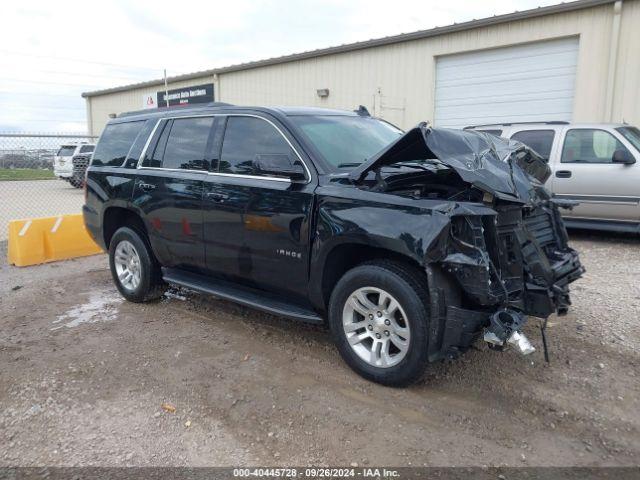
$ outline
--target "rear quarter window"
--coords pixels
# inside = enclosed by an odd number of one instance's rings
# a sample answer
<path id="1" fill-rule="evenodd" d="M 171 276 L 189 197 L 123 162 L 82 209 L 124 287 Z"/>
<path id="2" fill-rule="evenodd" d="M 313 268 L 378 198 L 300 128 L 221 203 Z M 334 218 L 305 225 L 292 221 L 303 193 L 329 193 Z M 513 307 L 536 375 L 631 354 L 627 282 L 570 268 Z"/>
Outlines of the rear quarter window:
<path id="1" fill-rule="evenodd" d="M 93 156 L 92 165 L 97 166 L 119 166 L 123 165 L 128 153 L 134 142 L 144 125 L 145 121 L 130 122 L 107 125 L 95 149 Z"/>

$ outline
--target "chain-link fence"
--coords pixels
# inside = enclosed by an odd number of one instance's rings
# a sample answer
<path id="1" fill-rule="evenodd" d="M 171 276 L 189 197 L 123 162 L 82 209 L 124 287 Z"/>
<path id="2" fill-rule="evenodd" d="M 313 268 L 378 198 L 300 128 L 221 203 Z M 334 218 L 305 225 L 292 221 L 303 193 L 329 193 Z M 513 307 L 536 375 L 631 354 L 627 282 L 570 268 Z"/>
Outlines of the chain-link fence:
<path id="1" fill-rule="evenodd" d="M 8 222 L 13 219 L 39 217 L 73 213 L 80 213 L 83 200 L 83 196 L 78 168 L 86 164 L 86 159 L 98 138 L 79 134 L 44 134 L 0 133 L 0 242 L 7 239 Z M 74 173 L 74 156 L 77 167 Z"/>

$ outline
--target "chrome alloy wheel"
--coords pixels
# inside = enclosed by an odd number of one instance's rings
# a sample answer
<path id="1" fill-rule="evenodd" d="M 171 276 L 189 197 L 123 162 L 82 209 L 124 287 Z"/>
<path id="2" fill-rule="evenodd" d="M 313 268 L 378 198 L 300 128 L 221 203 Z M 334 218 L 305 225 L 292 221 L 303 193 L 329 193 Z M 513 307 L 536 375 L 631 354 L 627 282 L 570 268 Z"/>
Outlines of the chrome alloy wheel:
<path id="1" fill-rule="evenodd" d="M 343 309 L 343 326 L 348 342 L 355 353 L 369 365 L 381 368 L 389 368 L 399 363 L 407 354 L 410 341 L 410 327 L 405 313 L 398 301 L 386 291 L 373 287 L 364 287 L 358 289 L 349 296 Z"/>
<path id="2" fill-rule="evenodd" d="M 134 291 L 140 283 L 141 277 L 141 264 L 139 255 L 132 243 L 126 240 L 122 240 L 116 247 L 114 258 L 115 269 L 120 283 L 122 287 L 129 291 Z"/>

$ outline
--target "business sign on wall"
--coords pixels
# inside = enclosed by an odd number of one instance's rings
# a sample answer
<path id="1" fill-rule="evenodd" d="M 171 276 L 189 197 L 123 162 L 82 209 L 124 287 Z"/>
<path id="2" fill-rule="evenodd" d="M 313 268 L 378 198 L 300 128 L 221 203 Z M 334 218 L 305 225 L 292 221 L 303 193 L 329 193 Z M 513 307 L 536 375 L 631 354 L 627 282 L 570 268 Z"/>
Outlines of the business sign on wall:
<path id="1" fill-rule="evenodd" d="M 167 107 L 167 98 L 170 106 L 214 102 L 214 84 L 204 84 L 202 85 L 192 86 L 169 90 L 168 93 L 164 91 L 157 91 L 157 107 Z"/>

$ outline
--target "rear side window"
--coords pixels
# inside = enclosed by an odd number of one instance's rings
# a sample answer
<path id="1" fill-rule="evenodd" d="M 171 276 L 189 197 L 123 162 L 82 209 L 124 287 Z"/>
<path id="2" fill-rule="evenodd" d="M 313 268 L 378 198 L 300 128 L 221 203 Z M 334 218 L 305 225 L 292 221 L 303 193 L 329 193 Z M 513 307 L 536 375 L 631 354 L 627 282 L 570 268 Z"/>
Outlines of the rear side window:
<path id="1" fill-rule="evenodd" d="M 71 156 L 75 153 L 76 146 L 63 146 L 57 151 L 57 156 Z"/>
<path id="2" fill-rule="evenodd" d="M 502 130 L 498 129 L 493 129 L 485 130 L 483 129 L 478 131 L 495 135 L 499 137 L 502 135 Z"/>
<path id="3" fill-rule="evenodd" d="M 161 168 L 162 164 L 163 157 L 171 127 L 171 121 L 165 121 L 161 126 L 162 130 L 151 156 L 146 155 L 142 165 L 145 167 Z"/>
<path id="4" fill-rule="evenodd" d="M 93 166 L 121 166 L 125 160 L 128 152 L 137 136 L 144 125 L 145 121 L 137 121 L 133 122 L 121 123 L 107 125 L 95 149 L 92 162 Z"/>
<path id="5" fill-rule="evenodd" d="M 128 168 L 135 168 L 138 163 L 148 139 L 156 123 L 154 120 L 147 120 L 137 137 L 128 153 L 125 166 Z"/>
<path id="6" fill-rule="evenodd" d="M 203 117 L 199 118 L 193 118 L 175 119 L 171 127 L 164 152 L 162 164 L 162 168 L 179 169 L 204 170 L 209 170 L 209 162 L 207 152 L 208 139 L 211 133 L 214 120 L 214 117 Z"/>
<path id="7" fill-rule="evenodd" d="M 529 130 L 527 131 L 520 131 L 511 136 L 511 139 L 521 142 L 535 151 L 548 162 L 555 136 L 555 130 Z"/>
<path id="8" fill-rule="evenodd" d="M 295 158 L 294 152 L 281 133 L 266 121 L 259 118 L 251 117 L 232 116 L 228 118 L 222 149 L 219 168 L 219 172 L 236 174 L 255 175 L 253 161 L 257 156 L 278 154 L 285 155 Z"/>
<path id="9" fill-rule="evenodd" d="M 83 145 L 85 146 L 81 146 L 79 154 L 80 153 L 89 153 L 94 151 L 94 146 L 92 145 Z"/>
<path id="10" fill-rule="evenodd" d="M 617 150 L 624 150 L 631 156 L 625 146 L 609 132 L 603 130 L 593 129 L 573 129 L 566 132 L 561 161 L 563 163 L 612 163 L 613 154 Z"/>

